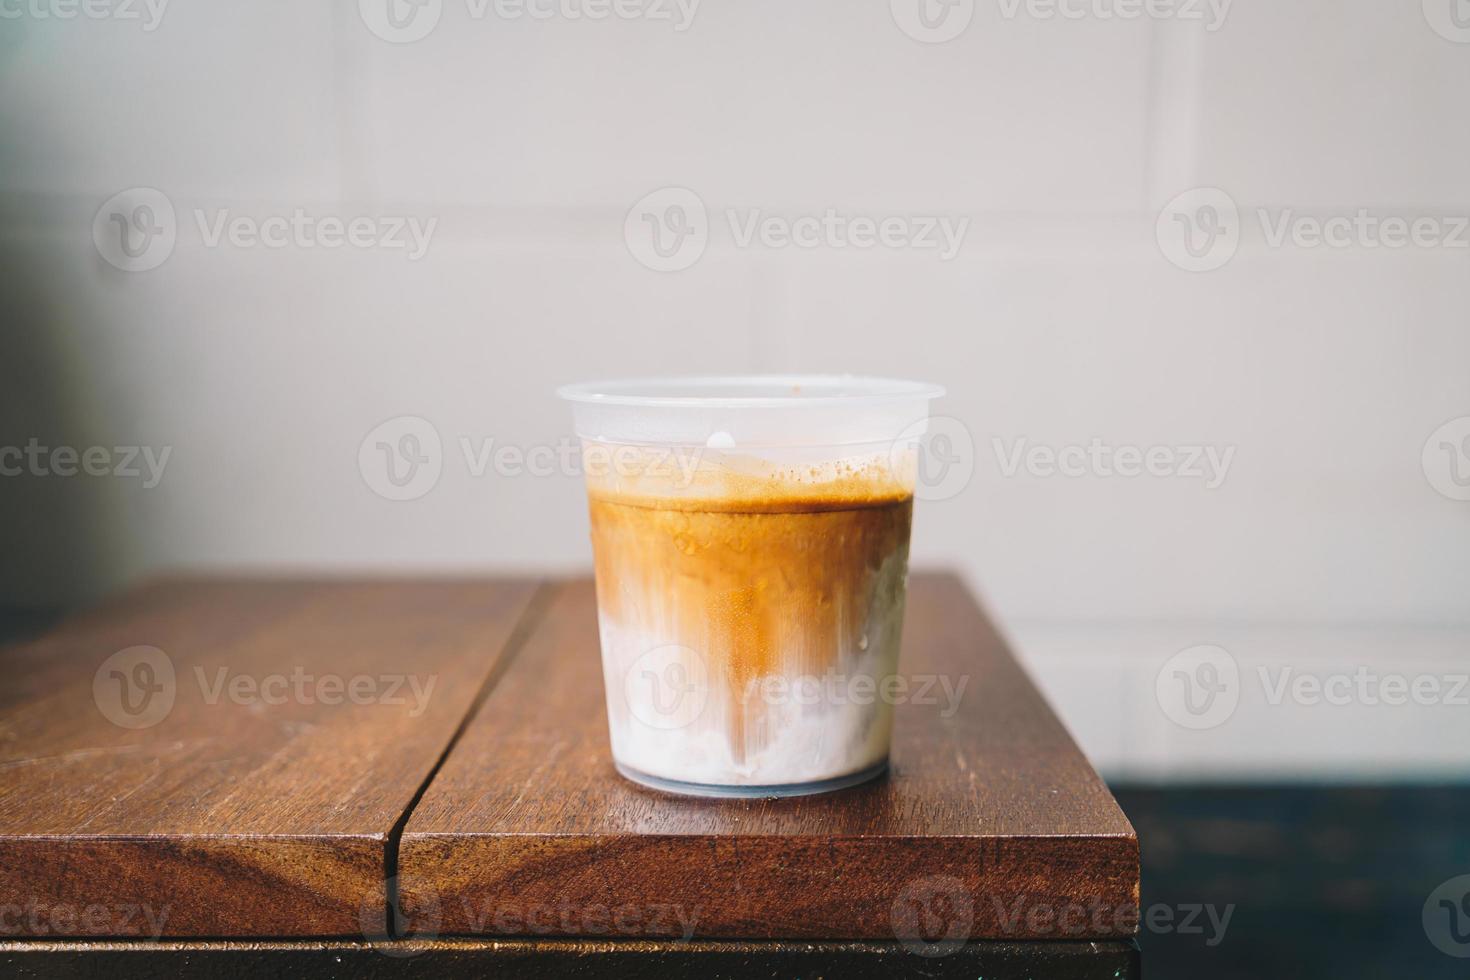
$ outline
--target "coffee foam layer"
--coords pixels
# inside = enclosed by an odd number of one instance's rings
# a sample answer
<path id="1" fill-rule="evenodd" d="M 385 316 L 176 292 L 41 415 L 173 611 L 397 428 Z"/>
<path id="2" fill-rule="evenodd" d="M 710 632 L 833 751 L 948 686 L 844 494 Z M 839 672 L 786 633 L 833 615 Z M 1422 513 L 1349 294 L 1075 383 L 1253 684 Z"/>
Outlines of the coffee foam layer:
<path id="1" fill-rule="evenodd" d="M 770 450 L 763 454 L 698 446 L 639 447 L 584 443 L 584 463 L 589 493 L 595 497 L 665 509 L 687 506 L 711 510 L 781 511 L 829 509 L 889 503 L 912 497 L 917 466 L 915 453 L 883 447 L 878 451 L 859 452 L 843 447 L 825 450 L 825 455 L 807 449 L 791 460 L 789 451 Z"/>

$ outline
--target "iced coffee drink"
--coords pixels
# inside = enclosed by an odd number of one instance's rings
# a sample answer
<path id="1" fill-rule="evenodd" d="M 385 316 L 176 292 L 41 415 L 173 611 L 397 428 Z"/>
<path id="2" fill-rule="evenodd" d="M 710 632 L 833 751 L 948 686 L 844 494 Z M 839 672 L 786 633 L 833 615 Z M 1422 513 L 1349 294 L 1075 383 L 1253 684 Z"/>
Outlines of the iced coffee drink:
<path id="1" fill-rule="evenodd" d="M 838 788 L 876 775 L 886 767 L 894 706 L 883 695 L 898 666 L 914 488 L 914 421 L 923 418 L 936 389 L 899 382 L 812 378 L 625 383 L 564 389 L 576 404 L 584 453 L 612 754 L 624 776 L 662 789 L 707 795 L 786 795 Z"/>

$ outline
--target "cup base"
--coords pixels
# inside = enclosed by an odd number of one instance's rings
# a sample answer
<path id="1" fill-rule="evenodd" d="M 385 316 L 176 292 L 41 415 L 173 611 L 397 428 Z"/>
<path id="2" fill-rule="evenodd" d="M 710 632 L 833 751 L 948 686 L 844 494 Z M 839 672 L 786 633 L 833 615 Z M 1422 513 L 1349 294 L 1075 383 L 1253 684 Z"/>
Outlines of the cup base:
<path id="1" fill-rule="evenodd" d="M 854 786 L 878 777 L 887 771 L 889 761 L 885 758 L 877 764 L 850 774 L 809 782 L 766 785 L 723 784 L 706 784 L 667 779 L 647 774 L 615 761 L 615 767 L 622 776 L 645 787 L 677 795 L 712 798 L 779 798 L 812 795 L 834 791 Z"/>

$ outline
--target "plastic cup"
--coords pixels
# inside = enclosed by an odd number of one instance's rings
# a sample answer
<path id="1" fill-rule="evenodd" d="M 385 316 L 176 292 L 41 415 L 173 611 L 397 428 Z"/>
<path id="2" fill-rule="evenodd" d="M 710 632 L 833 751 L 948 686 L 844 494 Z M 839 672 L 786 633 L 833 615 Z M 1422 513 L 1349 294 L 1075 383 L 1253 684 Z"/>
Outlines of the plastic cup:
<path id="1" fill-rule="evenodd" d="M 893 715 L 892 676 L 897 672 L 918 448 L 938 386 L 895 380 L 840 376 L 751 376 L 617 381 L 566 386 L 557 392 L 571 403 L 586 475 L 612 758 L 623 776 L 660 790 L 706 796 L 788 796 L 838 789 L 877 776 L 887 767 Z"/>

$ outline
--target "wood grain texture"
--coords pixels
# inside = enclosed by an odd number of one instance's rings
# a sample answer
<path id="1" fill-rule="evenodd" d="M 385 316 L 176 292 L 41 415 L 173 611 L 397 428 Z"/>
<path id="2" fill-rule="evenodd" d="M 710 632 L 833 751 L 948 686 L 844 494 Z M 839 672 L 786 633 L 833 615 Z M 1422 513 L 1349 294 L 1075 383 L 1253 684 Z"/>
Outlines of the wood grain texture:
<path id="1" fill-rule="evenodd" d="M 237 977 L 322 977 L 404 980 L 491 976 L 628 980 L 690 975 L 715 980 L 742 978 L 900 978 L 1014 980 L 1135 980 L 1139 975 L 1139 952 L 1132 942 L 980 942 L 968 944 L 941 958 L 918 957 L 896 942 L 712 942 L 460 939 L 403 941 L 377 944 L 333 942 L 38 942 L 0 943 L 0 973 L 23 980 L 100 978 L 107 980 Z"/>
<path id="2" fill-rule="evenodd" d="M 155 582 L 64 624 L 40 638 L 0 653 L 0 932 L 9 936 L 358 936 L 384 933 L 389 835 L 446 749 L 536 591 L 534 583 L 503 581 L 363 581 L 337 582 L 196 580 Z M 140 644 L 163 650 L 174 677 L 134 673 L 136 662 L 108 657 Z M 128 728 L 152 714 L 128 715 L 120 699 L 132 706 L 172 706 L 150 725 Z"/>
<path id="3" fill-rule="evenodd" d="M 954 711 L 942 696 L 933 704 L 899 704 L 889 777 L 828 795 L 782 800 L 705 800 L 663 795 L 618 777 L 610 761 L 591 582 L 567 583 L 549 598 L 544 615 L 454 747 L 405 827 L 399 851 L 399 884 L 405 917 L 445 935 L 496 934 L 649 937 L 880 939 L 1091 939 L 1130 936 L 1136 929 L 1139 880 L 1138 846 L 1129 822 L 964 588 L 952 576 L 916 576 L 911 583 L 900 671 L 915 684 L 926 675 L 968 681 Z"/>

